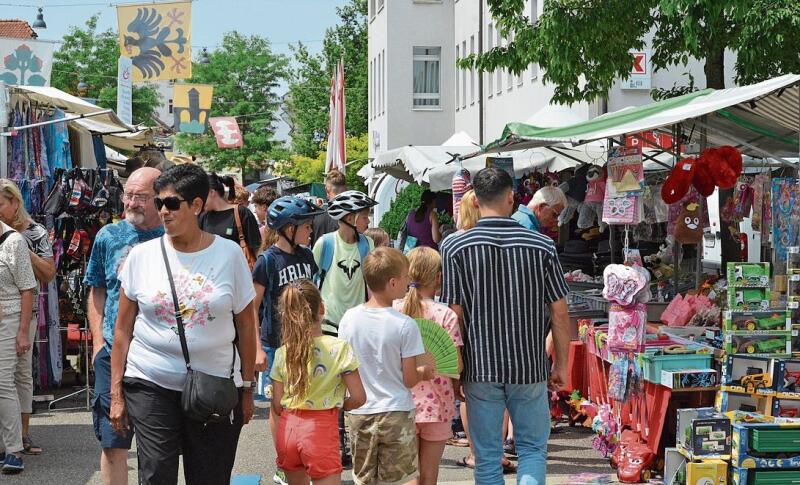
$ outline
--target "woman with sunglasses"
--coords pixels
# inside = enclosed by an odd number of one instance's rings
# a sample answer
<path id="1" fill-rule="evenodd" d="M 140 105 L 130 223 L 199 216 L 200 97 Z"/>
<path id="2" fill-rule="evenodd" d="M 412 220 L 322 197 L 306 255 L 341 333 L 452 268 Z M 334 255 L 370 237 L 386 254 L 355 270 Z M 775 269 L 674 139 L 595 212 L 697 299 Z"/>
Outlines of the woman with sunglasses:
<path id="1" fill-rule="evenodd" d="M 121 433 L 131 424 L 137 436 L 139 481 L 143 484 L 177 484 L 179 455 L 183 453 L 184 475 L 187 484 L 229 483 L 241 427 L 252 418 L 256 341 L 253 302 L 255 292 L 245 258 L 237 244 L 201 230 L 198 221 L 209 191 L 207 174 L 197 165 L 186 164 L 167 169 L 155 182 L 155 203 L 164 224 L 165 236 L 133 247 L 120 273 L 121 291 L 112 358 L 111 425 Z M 171 287 L 162 252 L 166 252 L 175 287 L 192 369 L 223 378 L 230 376 L 232 363 L 234 379 L 240 388 L 239 401 L 230 418 L 208 423 L 191 420 L 182 413 L 181 392 L 187 376 L 187 366 L 182 353 Z"/>

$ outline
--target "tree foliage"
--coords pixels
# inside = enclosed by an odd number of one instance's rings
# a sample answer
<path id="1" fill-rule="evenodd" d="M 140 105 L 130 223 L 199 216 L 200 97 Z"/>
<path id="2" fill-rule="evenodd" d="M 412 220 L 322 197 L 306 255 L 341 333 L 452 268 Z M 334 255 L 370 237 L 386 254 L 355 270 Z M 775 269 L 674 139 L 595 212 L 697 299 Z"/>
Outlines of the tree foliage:
<path id="1" fill-rule="evenodd" d="M 318 152 L 315 158 L 297 154 L 292 154 L 277 163 L 274 171 L 276 175 L 283 175 L 291 177 L 301 183 L 324 183 L 324 173 L 326 154 L 323 143 L 323 150 Z M 356 137 L 350 136 L 346 138 L 346 156 L 348 163 L 345 175 L 347 185 L 349 189 L 365 191 L 366 187 L 357 173 L 368 161 L 368 135 L 365 133 Z"/>
<path id="2" fill-rule="evenodd" d="M 524 0 L 487 0 L 495 25 L 503 37 L 514 39 L 505 46 L 493 48 L 481 55 L 470 56 L 459 63 L 462 68 L 475 67 L 484 72 L 501 68 L 519 74 L 533 62 L 542 68 L 544 81 L 555 85 L 553 101 L 567 104 L 604 97 L 617 79 L 628 79 L 633 59 L 629 51 L 643 49 L 648 35 L 652 33 L 652 60 L 655 69 L 684 64 L 692 57 L 704 62 L 706 87 L 724 88 L 724 55 L 726 48 L 737 52 L 736 82 L 745 84 L 800 70 L 800 3 L 794 0 L 549 0 L 544 3 L 543 14 L 533 26 L 526 15 Z"/>
<path id="3" fill-rule="evenodd" d="M 295 66 L 292 71 L 287 102 L 292 128 L 292 149 L 297 154 L 313 158 L 320 149 L 328 131 L 330 86 L 331 76 L 340 58 L 344 61 L 345 75 L 346 117 L 345 130 L 348 135 L 357 136 L 367 132 L 368 120 L 367 0 L 351 0 L 346 5 L 337 8 L 338 24 L 326 31 L 322 53 L 317 55 L 311 54 L 306 46 L 301 44 L 293 47 Z"/>
<path id="4" fill-rule="evenodd" d="M 250 168 L 263 169 L 271 156 L 271 151 L 281 145 L 273 140 L 275 115 L 281 99 L 275 92 L 280 80 L 285 77 L 288 62 L 285 57 L 272 51 L 269 41 L 261 36 L 244 36 L 236 32 L 226 33 L 220 48 L 208 54 L 209 64 L 193 64 L 193 76 L 188 82 L 214 85 L 214 90 L 210 116 L 235 116 L 243 135 L 244 146 L 236 149 L 219 149 L 210 128 L 202 135 L 181 133 L 175 136 L 178 147 L 184 152 L 199 157 L 210 170 L 220 170 L 226 167 L 239 167 L 243 173 Z"/>
<path id="5" fill-rule="evenodd" d="M 51 85 L 65 92 L 78 96 L 77 86 L 82 79 L 88 86 L 88 90 L 84 97 L 96 99 L 99 107 L 117 109 L 117 67 L 120 54 L 117 34 L 110 29 L 102 32 L 97 31 L 98 18 L 96 14 L 88 19 L 84 28 L 73 26 L 63 39 L 63 43 L 58 50 L 54 52 Z M 154 125 L 155 109 L 162 103 L 154 87 L 147 85 L 134 86 L 132 99 L 133 123 Z"/>

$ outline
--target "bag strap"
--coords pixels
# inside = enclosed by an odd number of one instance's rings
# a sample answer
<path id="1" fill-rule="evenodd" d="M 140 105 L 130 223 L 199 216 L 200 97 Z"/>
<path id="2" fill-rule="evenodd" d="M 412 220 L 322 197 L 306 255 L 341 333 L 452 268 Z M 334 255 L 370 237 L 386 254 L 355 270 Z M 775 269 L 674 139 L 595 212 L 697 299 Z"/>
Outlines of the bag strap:
<path id="1" fill-rule="evenodd" d="M 0 246 L 4 243 L 7 238 L 11 235 L 11 233 L 15 232 L 14 230 L 10 230 L 8 231 L 7 231 L 1 235 L 0 236 Z"/>
<path id="2" fill-rule="evenodd" d="M 174 315 L 176 320 L 181 347 L 187 369 L 191 370 L 190 360 L 183 322 L 173 278 L 165 246 L 165 236 L 160 237 L 160 244 L 172 295 L 174 308 Z"/>
<path id="3" fill-rule="evenodd" d="M 160 241 L 161 249 L 166 269 L 172 295 L 175 312 L 174 315 L 176 320 L 182 351 L 186 364 L 186 369 L 192 371 L 183 321 L 181 313 L 172 273 L 168 258 L 164 241 L 166 236 L 161 236 Z M 235 344 L 232 343 L 233 349 L 233 355 L 231 367 L 230 377 L 233 378 L 235 365 L 236 351 Z"/>
<path id="4" fill-rule="evenodd" d="M 318 285 L 321 290 L 326 275 L 332 265 L 333 255 L 335 248 L 334 233 L 326 233 L 321 238 L 321 244 L 322 244 L 320 261 L 319 266 L 319 283 Z"/>
<path id="5" fill-rule="evenodd" d="M 239 206 L 237 205 L 233 212 L 234 212 L 234 217 L 237 230 L 238 234 L 239 243 L 242 249 L 249 249 L 246 243 L 242 226 L 241 221 L 241 217 L 239 213 Z"/>

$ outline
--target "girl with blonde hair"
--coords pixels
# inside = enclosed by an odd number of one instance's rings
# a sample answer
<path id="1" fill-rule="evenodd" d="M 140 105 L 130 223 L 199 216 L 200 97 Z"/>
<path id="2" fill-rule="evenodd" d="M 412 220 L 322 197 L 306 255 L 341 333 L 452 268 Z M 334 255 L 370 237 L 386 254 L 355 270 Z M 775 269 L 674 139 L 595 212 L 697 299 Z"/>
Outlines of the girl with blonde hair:
<path id="1" fill-rule="evenodd" d="M 422 485 L 437 484 L 439 465 L 446 442 L 452 436 L 451 423 L 456 414 L 454 388 L 451 378 L 435 375 L 432 380 L 420 382 L 411 390 L 416 407 L 416 423 L 419 440 L 419 479 L 415 483 Z M 408 252 L 410 288 L 405 298 L 395 302 L 394 308 L 414 318 L 422 318 L 434 321 L 447 330 L 459 351 L 459 372 L 462 367 L 460 349 L 463 345 L 457 315 L 446 305 L 435 302 L 433 298 L 441 285 L 442 258 L 437 251 L 428 247 L 418 247 Z"/>
<path id="2" fill-rule="evenodd" d="M 458 228 L 460 232 L 468 230 L 476 226 L 477 223 L 480 218 L 480 213 L 477 205 L 477 201 L 474 190 L 469 190 L 463 197 L 461 201 L 458 224 Z"/>
<path id="3" fill-rule="evenodd" d="M 358 361 L 350 345 L 342 339 L 322 334 L 321 324 L 324 316 L 324 307 L 320 292 L 310 280 L 300 279 L 291 283 L 283 290 L 279 306 L 282 317 L 282 345 L 276 352 L 270 376 L 273 382 L 272 411 L 280 417 L 275 442 L 277 453 L 277 467 L 285 473 L 290 485 L 308 483 L 309 478 L 315 484 L 340 484 L 342 467 L 338 427 L 339 408 L 346 410 L 356 409 L 366 403 L 366 395 L 358 371 Z M 349 395 L 345 398 L 345 387 Z"/>

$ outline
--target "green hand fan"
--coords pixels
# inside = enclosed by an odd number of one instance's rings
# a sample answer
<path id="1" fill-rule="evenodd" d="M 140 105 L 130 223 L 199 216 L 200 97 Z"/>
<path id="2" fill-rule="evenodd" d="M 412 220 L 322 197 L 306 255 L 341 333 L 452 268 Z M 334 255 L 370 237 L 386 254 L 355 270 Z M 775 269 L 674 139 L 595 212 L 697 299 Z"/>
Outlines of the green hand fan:
<path id="1" fill-rule="evenodd" d="M 459 379 L 458 364 L 458 351 L 449 333 L 441 326 L 435 322 L 427 319 L 417 318 L 415 320 L 418 325 L 426 352 L 431 354 L 435 363 L 435 372 L 439 375 Z"/>

